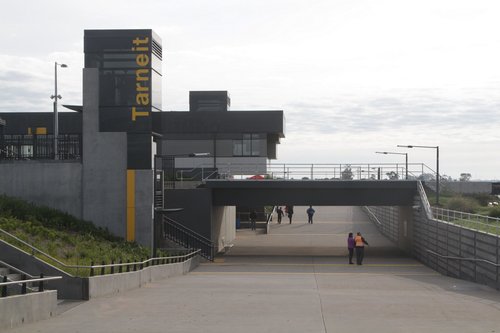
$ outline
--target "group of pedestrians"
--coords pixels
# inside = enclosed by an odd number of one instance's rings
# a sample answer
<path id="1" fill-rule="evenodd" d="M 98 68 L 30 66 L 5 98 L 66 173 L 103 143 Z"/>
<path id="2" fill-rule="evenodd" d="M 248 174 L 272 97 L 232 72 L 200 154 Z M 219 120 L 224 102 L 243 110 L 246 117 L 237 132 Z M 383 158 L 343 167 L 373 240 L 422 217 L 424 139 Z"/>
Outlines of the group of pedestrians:
<path id="1" fill-rule="evenodd" d="M 356 254 L 356 264 L 361 266 L 364 258 L 364 246 L 369 244 L 361 234 L 359 231 L 354 237 L 352 232 L 348 234 L 347 243 L 348 250 L 349 254 L 349 264 L 354 264 L 353 259 L 355 252 Z M 277 207 L 277 220 L 278 224 L 281 224 L 282 218 L 285 214 L 289 219 L 289 224 L 293 223 L 292 222 L 292 218 L 294 213 L 293 206 L 287 205 L 283 207 L 284 209 L 280 206 Z M 310 206 L 306 211 L 308 218 L 308 224 L 313 224 L 313 217 L 316 211 Z"/>
<path id="2" fill-rule="evenodd" d="M 289 205 L 288 205 L 283 208 L 280 206 L 278 206 L 277 210 L 278 224 L 281 224 L 282 220 L 282 218 L 285 214 L 287 216 L 289 220 L 289 225 L 290 223 L 291 225 L 294 212 L 294 210 L 293 206 Z"/>
<path id="3" fill-rule="evenodd" d="M 285 207 L 284 205 L 284 209 L 280 206 L 278 206 L 276 211 L 277 213 L 277 220 L 278 224 L 281 224 L 282 220 L 282 218 L 285 214 L 287 216 L 289 220 L 289 225 L 290 223 L 291 225 L 294 212 L 294 208 L 290 205 L 286 205 Z M 309 206 L 309 207 L 306 211 L 308 218 L 308 222 L 309 224 L 313 224 L 313 218 L 315 211 L 312 207 L 313 206 Z"/>
<path id="4" fill-rule="evenodd" d="M 353 233 L 349 233 L 348 236 L 347 243 L 349 254 L 349 264 L 354 264 L 352 261 L 354 253 L 354 250 L 356 253 L 356 261 L 357 265 L 362 265 L 362 263 L 364 256 L 364 247 L 365 245 L 369 245 L 367 241 L 362 236 L 360 232 L 357 232 L 356 236 L 354 237 L 353 238 Z"/>

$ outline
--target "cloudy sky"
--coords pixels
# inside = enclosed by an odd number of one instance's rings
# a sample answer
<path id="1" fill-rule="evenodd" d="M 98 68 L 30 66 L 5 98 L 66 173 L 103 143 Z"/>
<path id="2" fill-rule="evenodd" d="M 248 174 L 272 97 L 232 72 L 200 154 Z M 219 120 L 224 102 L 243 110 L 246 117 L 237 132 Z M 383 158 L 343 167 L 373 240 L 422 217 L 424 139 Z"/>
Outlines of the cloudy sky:
<path id="1" fill-rule="evenodd" d="M 395 146 L 401 144 L 440 146 L 440 172 L 457 179 L 462 172 L 472 173 L 472 179 L 500 179 L 500 0 L 301 0 L 205 0 L 81 1 L 19 0 L 3 3 L 0 39 L 0 111 L 52 111 L 52 105 L 54 61 L 68 64 L 68 68 L 59 70 L 59 91 L 66 104 L 81 104 L 84 29 L 120 29 L 151 28 L 161 36 L 163 44 L 163 110 L 188 110 L 188 91 L 193 90 L 229 90 L 232 101 L 231 110 L 285 110 L 287 135 L 279 147 L 279 162 L 334 163 L 404 162 L 404 157 L 397 155 L 377 155 L 375 151 L 408 152 L 410 161 L 435 166 L 435 151 L 430 149 L 405 150 Z"/>

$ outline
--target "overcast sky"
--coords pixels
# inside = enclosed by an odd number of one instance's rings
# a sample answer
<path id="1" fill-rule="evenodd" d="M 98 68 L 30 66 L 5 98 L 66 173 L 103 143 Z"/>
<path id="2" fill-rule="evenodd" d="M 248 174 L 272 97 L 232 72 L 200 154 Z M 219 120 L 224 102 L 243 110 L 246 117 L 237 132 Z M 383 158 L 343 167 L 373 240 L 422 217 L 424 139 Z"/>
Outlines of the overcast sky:
<path id="1" fill-rule="evenodd" d="M 396 144 L 440 146 L 440 172 L 457 179 L 462 172 L 471 173 L 473 179 L 500 179 L 500 0 L 327 0 L 323 1 L 233 0 L 54 1 L 18 0 L 3 3 L 0 39 L 0 111 L 52 111 L 53 77 L 54 61 L 68 64 L 68 68 L 59 70 L 59 92 L 66 104 L 81 104 L 84 29 L 152 29 L 161 36 L 163 44 L 163 110 L 188 110 L 188 94 L 190 90 L 229 90 L 233 110 L 284 110 L 286 119 L 286 137 L 278 148 L 278 162 L 337 163 L 404 162 L 404 155 L 375 155 L 375 151 L 409 152 L 410 162 L 422 162 L 435 169 L 435 149 L 397 149 Z"/>

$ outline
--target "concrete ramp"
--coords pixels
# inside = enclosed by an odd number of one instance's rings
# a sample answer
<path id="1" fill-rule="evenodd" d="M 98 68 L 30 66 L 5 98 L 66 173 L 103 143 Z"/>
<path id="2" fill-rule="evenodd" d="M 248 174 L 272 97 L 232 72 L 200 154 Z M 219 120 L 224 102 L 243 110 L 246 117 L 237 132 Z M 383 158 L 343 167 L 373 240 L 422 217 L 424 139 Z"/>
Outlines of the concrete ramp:
<path id="1" fill-rule="evenodd" d="M 312 224 L 308 224 L 306 210 L 309 206 L 295 206 L 291 225 L 286 215 L 283 219 L 281 224 L 277 224 L 277 216 L 273 216 L 269 235 L 260 230 L 252 231 L 247 229 L 237 230 L 234 246 L 225 254 L 242 256 L 250 255 L 331 256 L 347 256 L 347 236 L 349 232 L 361 232 L 370 245 L 365 250 L 367 258 L 371 256 L 384 257 L 404 256 L 403 252 L 392 242 L 379 232 L 360 207 L 348 206 L 313 206 L 316 212 Z"/>

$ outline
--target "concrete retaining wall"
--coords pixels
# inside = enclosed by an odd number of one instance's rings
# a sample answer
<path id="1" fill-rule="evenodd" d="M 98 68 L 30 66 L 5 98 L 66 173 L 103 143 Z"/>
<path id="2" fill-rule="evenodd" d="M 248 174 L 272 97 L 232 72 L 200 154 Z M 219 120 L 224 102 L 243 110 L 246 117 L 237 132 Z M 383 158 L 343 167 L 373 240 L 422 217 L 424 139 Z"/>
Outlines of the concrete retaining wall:
<path id="1" fill-rule="evenodd" d="M 52 316 L 56 314 L 57 298 L 57 291 L 50 290 L 22 295 L 17 295 L 4 298 L 0 298 L 0 331 L 17 326 L 24 323 L 30 323 L 50 318 Z"/>
<path id="2" fill-rule="evenodd" d="M 423 209 L 414 211 L 414 238 L 413 255 L 419 260 L 442 274 L 487 285 L 500 290 L 500 272 L 499 267 L 485 262 L 468 260 L 463 260 L 443 258 L 427 251 L 432 251 L 442 256 L 463 258 L 480 259 L 500 264 L 500 238 L 497 236 L 465 228 L 429 217 Z"/>
<path id="3" fill-rule="evenodd" d="M 21 198 L 39 205 L 43 205 L 66 212 L 78 218 L 82 218 L 81 191 L 82 164 L 78 161 L 3 161 L 0 164 L 0 194 Z"/>
<path id="4" fill-rule="evenodd" d="M 89 294 L 89 299 L 92 298 L 116 294 L 129 290 L 141 287 L 144 284 L 160 280 L 171 277 L 185 274 L 198 266 L 199 262 L 199 256 L 196 256 L 184 262 L 146 267 L 139 271 L 123 273 L 119 273 L 111 275 L 97 276 L 88 278 Z"/>
<path id="5" fill-rule="evenodd" d="M 498 264 L 500 263 L 500 237 L 493 235 L 465 228 L 449 223 L 437 220 L 432 217 L 426 200 L 418 194 L 415 198 L 411 219 L 408 224 L 408 231 L 411 254 L 421 262 L 444 275 L 488 285 L 500 290 L 500 267 L 484 262 L 471 260 L 463 260 L 468 258 L 486 260 Z M 369 207 L 382 224 L 379 228 L 383 234 L 393 239 L 398 221 L 398 214 L 394 212 L 395 207 Z M 463 258 L 462 260 L 439 257 L 441 256 Z M 398 243 L 401 243 L 402 233 L 400 229 Z M 428 251 L 432 251 L 440 255 L 439 256 Z"/>

